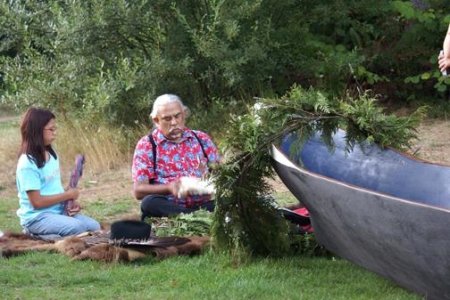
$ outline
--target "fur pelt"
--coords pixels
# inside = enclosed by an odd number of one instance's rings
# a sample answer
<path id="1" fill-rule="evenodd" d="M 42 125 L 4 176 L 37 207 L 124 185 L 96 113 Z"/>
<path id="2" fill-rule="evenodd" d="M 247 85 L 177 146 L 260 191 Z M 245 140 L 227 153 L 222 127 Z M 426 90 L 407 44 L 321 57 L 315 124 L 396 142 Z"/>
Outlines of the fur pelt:
<path id="1" fill-rule="evenodd" d="M 72 258 L 72 260 L 94 260 L 106 262 L 128 262 L 150 256 L 160 259 L 178 255 L 193 255 L 201 253 L 204 248 L 209 245 L 210 237 L 201 237 L 197 236 L 187 237 L 155 237 L 143 243 L 139 244 L 119 243 L 113 244 L 109 241 L 107 232 L 102 231 L 91 233 L 86 233 L 76 236 L 72 236 L 56 241 L 48 241 L 36 239 L 26 234 L 10 233 L 6 233 L 0 237 L 0 257 L 7 258 L 32 251 L 48 251 L 61 253 Z"/>

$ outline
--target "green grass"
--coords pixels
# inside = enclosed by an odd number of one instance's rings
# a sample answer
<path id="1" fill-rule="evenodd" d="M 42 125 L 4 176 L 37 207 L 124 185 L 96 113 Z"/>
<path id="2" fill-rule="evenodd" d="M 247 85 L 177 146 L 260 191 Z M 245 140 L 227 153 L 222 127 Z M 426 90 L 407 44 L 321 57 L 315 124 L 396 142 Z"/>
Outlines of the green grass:
<path id="1" fill-rule="evenodd" d="M 128 198 L 121 198 L 112 200 L 108 200 L 100 198 L 95 201 L 90 201 L 88 205 L 83 205 L 83 213 L 98 220 L 105 221 L 110 220 L 114 220 L 116 215 L 122 215 L 127 213 L 133 210 L 139 203 L 135 200 Z"/>
<path id="2" fill-rule="evenodd" d="M 275 193 L 274 197 L 277 202 L 280 206 L 284 207 L 292 205 L 296 205 L 299 204 L 298 200 L 288 191 L 281 191 L 283 192 L 279 192 Z"/>
<path id="3" fill-rule="evenodd" d="M 345 261 L 318 258 L 295 257 L 280 259 L 261 259 L 238 267 L 231 265 L 228 256 L 209 253 L 195 257 L 178 257 L 158 262 L 150 258 L 137 263 L 111 265 L 94 262 L 70 262 L 68 258 L 57 254 L 32 253 L 2 261 L 0 280 L 3 299 L 192 299 L 420 299 L 385 280 L 365 271 Z"/>
<path id="4" fill-rule="evenodd" d="M 19 219 L 16 214 L 18 207 L 18 198 L 6 198 L 0 200 L 0 230 L 5 231 L 21 232 L 21 227 L 19 223 Z"/>

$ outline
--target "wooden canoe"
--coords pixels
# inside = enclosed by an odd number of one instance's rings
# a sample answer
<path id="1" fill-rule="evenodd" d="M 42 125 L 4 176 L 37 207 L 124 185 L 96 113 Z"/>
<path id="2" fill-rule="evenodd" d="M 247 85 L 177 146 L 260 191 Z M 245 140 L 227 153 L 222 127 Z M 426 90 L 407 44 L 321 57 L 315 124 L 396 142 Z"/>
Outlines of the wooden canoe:
<path id="1" fill-rule="evenodd" d="M 276 172 L 287 187 L 309 210 L 313 227 L 318 241 L 333 253 L 395 282 L 406 289 L 419 293 L 429 299 L 450 299 L 450 167 L 422 161 L 390 149 L 382 149 L 375 144 L 357 145 L 349 152 L 346 147 L 345 131 L 338 131 L 333 137 L 334 148 L 330 149 L 322 140 L 318 133 L 299 148 L 295 135 L 287 135 L 279 146 L 272 146 L 272 155 Z"/>

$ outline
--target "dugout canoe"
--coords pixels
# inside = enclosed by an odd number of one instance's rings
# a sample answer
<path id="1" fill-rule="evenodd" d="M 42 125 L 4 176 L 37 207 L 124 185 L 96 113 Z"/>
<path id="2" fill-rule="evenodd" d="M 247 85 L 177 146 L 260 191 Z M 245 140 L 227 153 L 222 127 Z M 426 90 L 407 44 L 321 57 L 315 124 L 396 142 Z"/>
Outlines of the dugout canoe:
<path id="1" fill-rule="evenodd" d="M 346 150 L 345 131 L 337 131 L 332 138 L 335 147 L 330 149 L 317 133 L 299 148 L 295 135 L 287 135 L 280 144 L 272 147 L 272 153 L 274 168 L 281 179 L 289 189 L 309 210 L 313 227 L 318 241 L 333 253 L 395 282 L 402 287 L 420 294 L 429 299 L 450 299 L 450 167 L 423 161 L 390 149 L 382 149 L 374 144 L 357 145 L 350 151 Z"/>

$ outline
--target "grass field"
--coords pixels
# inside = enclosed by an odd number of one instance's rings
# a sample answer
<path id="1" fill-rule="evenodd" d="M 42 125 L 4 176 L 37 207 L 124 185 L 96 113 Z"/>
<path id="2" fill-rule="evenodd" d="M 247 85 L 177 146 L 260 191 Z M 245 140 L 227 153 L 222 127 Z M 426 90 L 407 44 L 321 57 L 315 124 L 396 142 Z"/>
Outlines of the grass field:
<path id="1" fill-rule="evenodd" d="M 24 256 L 3 260 L 0 281 L 3 299 L 192 299 L 420 299 L 376 275 L 370 273 L 343 260 L 305 257 L 289 257 L 281 259 L 257 259 L 245 265 L 235 266 L 230 263 L 229 257 L 223 254 L 208 253 L 195 257 L 178 257 L 156 262 L 151 258 L 134 263 L 109 265 L 96 262 L 71 262 L 68 258 L 57 254 L 31 253 Z"/>
<path id="2" fill-rule="evenodd" d="M 177 257 L 160 261 L 150 258 L 137 262 L 126 264 L 107 264 L 89 261 L 72 261 L 63 255 L 47 253 L 31 253 L 8 259 L 1 259 L 0 286 L 2 299 L 200 299 L 420 299 L 420 297 L 401 288 L 387 280 L 339 258 L 329 258 L 298 256 L 286 257 L 281 259 L 265 258 L 256 259 L 243 265 L 236 265 L 228 255 L 208 251 L 204 255 L 192 257 Z M 87 171 L 81 182 L 82 191 L 80 200 L 85 212 L 101 221 L 110 222 L 128 214 L 136 214 L 138 210 L 138 202 L 131 197 L 130 191 L 131 185 L 128 165 L 121 168 L 102 173 Z M 18 204 L 14 182 L 15 159 L 18 142 L 17 119 L 0 122 L 0 156 L 3 162 L 0 185 L 0 230 L 21 231 L 15 212 Z M 292 197 L 284 190 L 278 192 L 277 197 L 284 203 L 292 202 Z"/>

